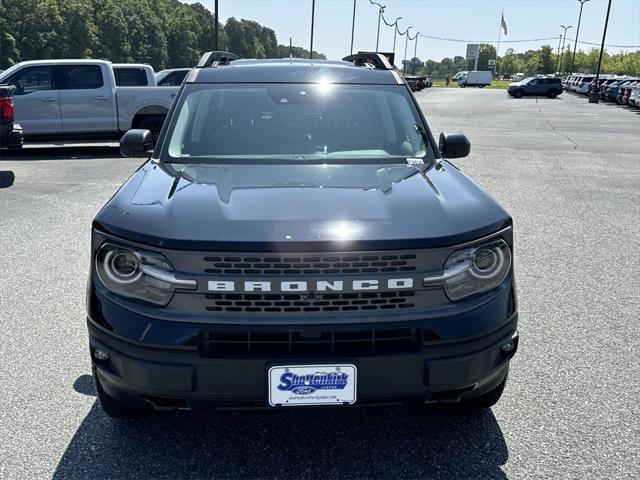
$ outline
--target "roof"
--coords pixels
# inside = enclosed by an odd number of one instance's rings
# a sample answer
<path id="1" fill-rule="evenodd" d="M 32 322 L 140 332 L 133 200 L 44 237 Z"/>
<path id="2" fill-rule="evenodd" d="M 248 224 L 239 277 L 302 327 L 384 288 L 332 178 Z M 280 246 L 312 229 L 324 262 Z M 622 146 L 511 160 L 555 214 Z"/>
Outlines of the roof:
<path id="1" fill-rule="evenodd" d="M 227 65 L 199 68 L 193 69 L 192 73 L 186 78 L 186 83 L 316 83 L 321 82 L 355 84 L 381 84 L 394 85 L 402 82 L 397 73 L 393 71 L 355 66 L 352 62 L 321 60 L 284 59 L 246 60 L 234 60 Z"/>

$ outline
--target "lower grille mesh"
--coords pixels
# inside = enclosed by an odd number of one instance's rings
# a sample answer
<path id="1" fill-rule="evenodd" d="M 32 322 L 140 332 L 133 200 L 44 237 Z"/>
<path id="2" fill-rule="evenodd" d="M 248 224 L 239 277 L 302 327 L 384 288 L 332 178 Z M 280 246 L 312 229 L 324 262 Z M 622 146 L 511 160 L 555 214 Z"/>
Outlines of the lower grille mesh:
<path id="1" fill-rule="evenodd" d="M 205 294 L 206 299 L 212 301 L 204 308 L 208 311 L 243 312 L 271 312 L 275 313 L 316 312 L 381 310 L 415 307 L 411 298 L 416 295 L 414 291 L 399 291 L 395 292 L 375 292 L 340 294 L 325 294 L 312 296 L 301 294 Z"/>
<path id="2" fill-rule="evenodd" d="M 200 336 L 200 354 L 207 357 L 226 358 L 245 358 L 265 356 L 274 357 L 325 356 L 360 356 L 390 354 L 413 353 L 421 351 L 422 339 L 421 329 L 412 328 L 400 328 L 398 329 L 382 329 L 355 331 L 311 331 L 255 332 L 203 332 Z"/>

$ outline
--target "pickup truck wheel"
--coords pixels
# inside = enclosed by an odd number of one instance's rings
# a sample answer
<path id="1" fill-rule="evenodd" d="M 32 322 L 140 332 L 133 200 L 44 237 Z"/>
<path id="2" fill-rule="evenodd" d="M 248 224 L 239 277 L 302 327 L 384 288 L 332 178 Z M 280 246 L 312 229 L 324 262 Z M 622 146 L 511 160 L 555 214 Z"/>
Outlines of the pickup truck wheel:
<path id="1" fill-rule="evenodd" d="M 522 98 L 524 94 L 524 93 L 522 89 L 518 89 L 513 92 L 513 96 L 516 98 Z"/>
<path id="2" fill-rule="evenodd" d="M 556 98 L 558 94 L 557 90 L 550 90 L 547 94 L 548 98 L 552 99 Z"/>
<path id="3" fill-rule="evenodd" d="M 142 418 L 149 415 L 152 411 L 151 408 L 146 409 L 125 403 L 109 395 L 103 388 L 96 373 L 96 369 L 93 365 L 92 371 L 98 399 L 103 410 L 107 415 L 113 418 L 124 419 L 133 419 Z"/>
<path id="4" fill-rule="evenodd" d="M 145 129 L 151 131 L 153 141 L 155 145 L 159 136 L 160 131 L 164 122 L 165 116 L 156 115 L 152 116 L 149 116 L 145 118 L 140 122 L 136 128 Z"/>

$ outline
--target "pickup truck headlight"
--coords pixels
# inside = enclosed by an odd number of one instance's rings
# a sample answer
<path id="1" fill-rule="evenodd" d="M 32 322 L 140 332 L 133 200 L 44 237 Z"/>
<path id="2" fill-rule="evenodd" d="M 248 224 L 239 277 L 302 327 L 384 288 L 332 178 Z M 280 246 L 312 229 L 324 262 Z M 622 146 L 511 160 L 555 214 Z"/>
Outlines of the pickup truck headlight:
<path id="1" fill-rule="evenodd" d="M 131 248 L 110 243 L 105 243 L 99 249 L 96 256 L 96 270 L 101 281 L 110 291 L 128 298 L 133 298 L 158 305 L 164 306 L 168 304 L 176 288 L 196 289 L 197 285 L 196 280 L 180 280 L 176 279 L 173 268 L 169 261 L 161 255 L 154 252 Z"/>
<path id="2" fill-rule="evenodd" d="M 452 301 L 456 301 L 466 297 L 488 291 L 500 285 L 510 271 L 512 258 L 510 248 L 504 240 L 498 239 L 454 252 L 445 263 L 444 272 L 440 279 L 448 298 Z M 432 283 L 435 278 L 425 278 L 425 284 Z"/>

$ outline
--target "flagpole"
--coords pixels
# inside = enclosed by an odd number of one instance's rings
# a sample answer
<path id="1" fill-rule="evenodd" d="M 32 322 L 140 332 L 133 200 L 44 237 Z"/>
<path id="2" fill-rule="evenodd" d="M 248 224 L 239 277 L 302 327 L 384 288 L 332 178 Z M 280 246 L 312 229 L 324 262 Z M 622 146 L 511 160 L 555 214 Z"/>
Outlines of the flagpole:
<path id="1" fill-rule="evenodd" d="M 503 17 L 504 10 L 502 10 L 500 23 L 499 24 L 499 32 L 496 50 L 496 57 L 494 67 L 494 75 L 495 75 L 497 71 L 498 61 L 498 53 L 500 45 L 501 36 L 502 28 L 502 23 L 504 16 Z"/>

